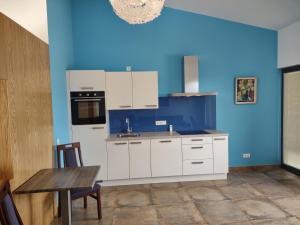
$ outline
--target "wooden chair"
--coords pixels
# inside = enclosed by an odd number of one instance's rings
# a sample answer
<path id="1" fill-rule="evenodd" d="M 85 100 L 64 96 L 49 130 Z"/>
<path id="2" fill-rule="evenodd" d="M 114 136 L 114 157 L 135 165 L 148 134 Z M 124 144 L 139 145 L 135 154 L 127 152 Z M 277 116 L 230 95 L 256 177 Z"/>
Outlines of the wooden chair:
<path id="1" fill-rule="evenodd" d="M 83 165 L 81 150 L 80 144 L 81 143 L 77 142 L 76 143 L 72 143 L 60 145 L 57 146 L 57 160 L 58 166 L 59 168 L 68 167 L 82 167 Z M 98 218 L 100 221 L 102 217 L 101 202 L 101 186 L 98 184 L 102 182 L 103 181 L 96 181 L 96 183 L 93 188 L 88 188 L 73 190 L 71 192 L 71 200 L 75 200 L 79 198 L 83 198 L 84 202 L 84 208 L 87 208 L 87 198 L 88 196 L 93 198 L 96 199 L 97 203 L 98 213 Z M 60 193 L 59 195 L 58 216 L 60 216 L 61 206 L 60 197 Z"/>
<path id="2" fill-rule="evenodd" d="M 1 184 L 0 189 L 0 224 L 5 225 L 23 225 L 23 223 L 15 205 L 13 200 L 10 188 L 10 186 L 8 181 L 5 181 Z"/>

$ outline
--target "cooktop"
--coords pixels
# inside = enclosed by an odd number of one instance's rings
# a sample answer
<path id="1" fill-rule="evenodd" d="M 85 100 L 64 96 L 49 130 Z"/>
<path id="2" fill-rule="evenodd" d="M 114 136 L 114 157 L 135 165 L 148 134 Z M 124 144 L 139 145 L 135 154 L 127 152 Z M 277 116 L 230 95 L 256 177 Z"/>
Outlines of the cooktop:
<path id="1" fill-rule="evenodd" d="M 189 135 L 204 134 L 209 134 L 209 132 L 202 130 L 196 130 L 192 131 L 177 131 L 177 133 L 179 133 L 181 135 Z"/>

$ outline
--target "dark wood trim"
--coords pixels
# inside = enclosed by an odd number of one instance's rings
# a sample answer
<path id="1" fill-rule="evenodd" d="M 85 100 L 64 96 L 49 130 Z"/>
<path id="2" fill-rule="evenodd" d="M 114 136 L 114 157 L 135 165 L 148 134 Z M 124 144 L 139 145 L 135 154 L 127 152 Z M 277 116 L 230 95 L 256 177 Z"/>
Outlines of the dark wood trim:
<path id="1" fill-rule="evenodd" d="M 283 68 L 282 71 L 283 74 L 287 73 L 300 71 L 300 65 L 294 65 L 296 66 L 286 67 L 288 68 Z"/>
<path id="2" fill-rule="evenodd" d="M 300 170 L 291 166 L 284 164 L 282 164 L 281 167 L 282 168 L 290 172 L 299 176 L 300 176 Z"/>
<path id="3" fill-rule="evenodd" d="M 253 166 L 237 167 L 231 167 L 229 168 L 229 172 L 246 172 L 263 171 L 267 171 L 277 169 L 281 168 L 280 167 L 280 165 L 263 165 L 261 166 Z"/>

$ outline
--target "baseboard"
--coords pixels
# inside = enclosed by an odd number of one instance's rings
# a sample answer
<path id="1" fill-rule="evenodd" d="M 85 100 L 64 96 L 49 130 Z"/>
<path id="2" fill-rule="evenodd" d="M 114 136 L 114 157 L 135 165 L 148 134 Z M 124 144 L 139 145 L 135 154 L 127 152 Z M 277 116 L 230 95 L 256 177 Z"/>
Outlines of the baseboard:
<path id="1" fill-rule="evenodd" d="M 281 168 L 280 167 L 280 165 L 260 165 L 258 166 L 248 166 L 234 167 L 230 167 L 229 170 L 231 172 L 244 172 L 263 171 L 267 171 L 277 169 Z"/>

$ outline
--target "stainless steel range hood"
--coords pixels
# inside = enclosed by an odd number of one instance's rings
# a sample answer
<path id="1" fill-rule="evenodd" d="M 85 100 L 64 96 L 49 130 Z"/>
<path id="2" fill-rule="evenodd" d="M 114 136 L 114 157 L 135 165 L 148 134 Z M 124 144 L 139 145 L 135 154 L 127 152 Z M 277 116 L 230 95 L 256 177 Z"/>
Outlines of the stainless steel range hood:
<path id="1" fill-rule="evenodd" d="M 170 94 L 170 96 L 177 97 L 185 97 L 198 96 L 202 96 L 217 95 L 217 92 L 200 92 L 199 89 L 199 81 L 198 62 L 198 56 L 184 56 L 184 93 L 174 93 Z"/>

